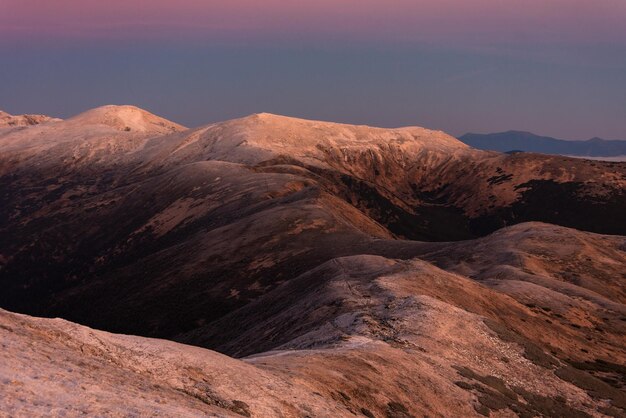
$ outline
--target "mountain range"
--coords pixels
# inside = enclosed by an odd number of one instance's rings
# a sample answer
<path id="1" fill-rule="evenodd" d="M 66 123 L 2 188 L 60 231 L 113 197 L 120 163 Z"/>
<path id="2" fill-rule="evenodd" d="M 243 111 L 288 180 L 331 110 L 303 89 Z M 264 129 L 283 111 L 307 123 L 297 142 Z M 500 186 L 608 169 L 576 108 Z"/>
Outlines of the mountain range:
<path id="1" fill-rule="evenodd" d="M 529 153 L 502 153 L 475 149 L 444 133 L 419 127 L 388 129 L 305 120 L 264 113 L 190 129 L 132 106 L 101 106 L 65 120 L 43 118 L 32 123 L 0 124 L 0 332 L 3 348 L 0 354 L 1 410 L 11 416 L 56 414 L 184 416 L 384 417 L 453 416 L 623 416 L 625 412 L 626 316 L 626 164 Z"/>
<path id="2" fill-rule="evenodd" d="M 468 133 L 458 138 L 466 144 L 478 149 L 505 152 L 518 151 L 586 157 L 626 157 L 626 140 L 605 140 L 598 137 L 583 141 L 565 140 L 536 135 L 530 132 L 516 131 L 508 131 L 499 133 L 484 134 Z"/>

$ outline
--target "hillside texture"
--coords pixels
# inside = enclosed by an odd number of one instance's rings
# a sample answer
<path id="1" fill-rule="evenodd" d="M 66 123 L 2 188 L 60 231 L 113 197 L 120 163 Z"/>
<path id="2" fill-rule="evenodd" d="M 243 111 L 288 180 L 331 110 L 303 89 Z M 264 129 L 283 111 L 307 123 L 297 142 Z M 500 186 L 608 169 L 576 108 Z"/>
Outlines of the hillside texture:
<path id="1" fill-rule="evenodd" d="M 364 416 L 371 417 L 452 416 L 625 416 L 626 310 L 626 164 L 522 153 L 509 155 L 473 149 L 442 132 L 416 127 L 388 129 L 310 121 L 262 113 L 191 130 L 132 106 L 104 106 L 70 119 L 0 128 L 0 308 L 63 320 L 41 319 L 0 311 L 2 397 L 0 410 L 11 416 L 55 415 L 252 416 Z"/>

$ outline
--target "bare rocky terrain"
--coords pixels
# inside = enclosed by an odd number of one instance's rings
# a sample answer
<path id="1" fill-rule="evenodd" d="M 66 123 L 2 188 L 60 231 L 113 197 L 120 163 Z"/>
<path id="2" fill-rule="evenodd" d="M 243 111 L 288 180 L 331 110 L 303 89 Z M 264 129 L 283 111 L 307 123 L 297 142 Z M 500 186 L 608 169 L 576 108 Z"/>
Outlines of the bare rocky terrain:
<path id="1" fill-rule="evenodd" d="M 66 120 L 42 119 L 37 123 L 0 128 L 0 305 L 11 312 L 61 319 L 40 319 L 0 310 L 2 411 L 9 416 L 57 415 L 252 416 L 320 417 L 341 416 L 393 417 L 450 416 L 625 416 L 626 314 L 626 164 L 523 153 L 510 155 L 473 149 L 442 132 L 415 127 L 386 129 L 311 121 L 265 114 L 189 129 L 132 106 L 104 106 Z"/>

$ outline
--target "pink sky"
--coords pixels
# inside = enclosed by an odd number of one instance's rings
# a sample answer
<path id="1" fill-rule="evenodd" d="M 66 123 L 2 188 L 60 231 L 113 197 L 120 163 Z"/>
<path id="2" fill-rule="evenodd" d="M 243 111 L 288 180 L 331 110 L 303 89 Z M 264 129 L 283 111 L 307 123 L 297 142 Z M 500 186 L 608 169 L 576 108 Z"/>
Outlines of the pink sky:
<path id="1" fill-rule="evenodd" d="M 299 0 L 64 0 L 0 0 L 0 37 L 7 41 L 39 38 L 69 40 L 112 39 L 160 39 L 172 37 L 179 39 L 243 39 L 259 38 L 289 40 L 343 39 L 360 41 L 383 40 L 414 42 L 434 42 L 445 41 L 475 43 L 521 42 L 592 43 L 626 43 L 626 0 L 332 0 L 303 1 Z"/>
<path id="2" fill-rule="evenodd" d="M 104 103 L 129 103 L 140 105 L 191 126 L 262 111 L 312 118 L 388 126 L 416 124 L 458 133 L 517 129 L 566 138 L 626 138 L 626 0 L 32 0 L 0 0 L 0 73 L 0 79 L 12 81 L 0 85 L 0 105 L 14 113 L 47 113 L 64 117 Z"/>

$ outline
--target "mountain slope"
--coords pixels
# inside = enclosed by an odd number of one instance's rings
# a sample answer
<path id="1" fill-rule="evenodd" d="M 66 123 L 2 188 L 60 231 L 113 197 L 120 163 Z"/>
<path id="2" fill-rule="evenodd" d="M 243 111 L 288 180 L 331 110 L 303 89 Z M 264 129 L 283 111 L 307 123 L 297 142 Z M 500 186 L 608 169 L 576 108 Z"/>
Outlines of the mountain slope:
<path id="1" fill-rule="evenodd" d="M 498 151 L 502 152 L 519 151 L 564 155 L 596 157 L 610 157 L 626 155 L 626 140 L 606 140 L 599 138 L 594 138 L 584 141 L 571 141 L 536 135 L 528 132 L 514 131 L 508 131 L 499 133 L 483 134 L 468 133 L 458 138 L 464 143 L 478 149 Z"/>
<path id="2" fill-rule="evenodd" d="M 220 351 L 238 358 L 164 341 L 108 334 L 58 320 L 35 319 L 0 311 L 0 378 L 7 388 L 0 404 L 14 415 L 36 415 L 46 408 L 97 414 L 110 407 L 111 415 L 320 416 L 538 416 L 620 416 L 624 411 L 625 316 L 626 164 L 596 162 L 536 154 L 504 154 L 474 150 L 446 134 L 421 128 L 384 129 L 311 121 L 261 114 L 189 130 L 133 107 L 102 107 L 63 121 L 0 131 L 0 307 L 33 315 L 56 316 L 108 331 L 171 339 Z M 525 220 L 544 221 L 613 235 L 603 235 Z"/>
<path id="3" fill-rule="evenodd" d="M 292 383 L 278 375 L 210 351 L 165 341 L 105 333 L 60 320 L 44 320 L 10 313 L 0 310 L 0 334 L 4 343 L 1 355 L 0 375 L 3 385 L 3 395 L 0 399 L 0 410 L 11 416 L 20 417 L 52 415 L 145 416 L 182 416 L 186 417 L 207 416 L 224 417 L 253 416 L 301 416 L 305 410 L 320 415 L 346 416 L 337 405 L 327 405 L 308 391 L 295 387 Z"/>
<path id="4" fill-rule="evenodd" d="M 530 416 L 620 416 L 625 408 L 623 327 L 619 320 L 626 312 L 624 305 L 592 294 L 577 286 L 552 290 L 548 298 L 543 298 L 550 286 L 510 286 L 520 278 L 472 279 L 445 271 L 419 259 L 400 261 L 378 256 L 360 255 L 333 259 L 272 290 L 263 297 L 193 334 L 221 342 L 219 350 L 240 356 L 255 353 L 237 360 L 205 350 L 164 341 L 109 334 L 58 320 L 35 319 L 0 311 L 0 333 L 5 344 L 1 356 L 0 378 L 7 382 L 1 409 L 28 415 L 49 407 L 93 414 L 106 410 L 116 413 L 236 416 L 373 416 L 406 417 L 439 414 L 446 416 L 477 416 L 495 414 Z M 573 232 L 577 237 L 570 247 L 589 255 L 610 243 L 607 262 L 624 265 L 624 253 L 616 249 L 626 241 L 626 237 L 595 236 L 547 225 L 525 224 L 508 229 L 503 235 L 513 242 L 532 228 L 537 240 L 521 246 L 520 254 L 559 250 L 559 239 Z M 503 237 L 497 233 L 474 244 L 476 257 L 491 257 L 489 246 L 498 246 Z M 435 259 L 442 243 L 410 248 Z M 61 395 L 53 389 L 80 386 L 80 395 Z M 188 334 L 179 338 L 199 342 L 198 338 Z M 572 268 L 584 268 L 584 256 Z M 623 292 L 623 281 L 615 282 Z"/>
<path id="5" fill-rule="evenodd" d="M 107 330 L 169 338 L 203 328 L 333 258 L 363 254 L 376 254 L 393 258 L 410 258 L 426 244 L 401 240 L 451 241 L 484 235 L 503 226 L 530 220 L 542 220 L 606 233 L 626 234 L 622 215 L 626 209 L 626 165 L 575 160 L 543 155 L 507 155 L 473 150 L 448 135 L 419 128 L 384 129 L 301 120 L 262 114 L 185 131 L 135 108 L 104 107 L 55 124 L 34 126 L 0 136 L 0 301 L 2 307 L 24 313 L 62 317 Z M 158 121 L 130 131 L 120 127 L 138 120 Z M 199 337 L 198 341 L 210 347 L 218 342 Z"/>
<path id="6" fill-rule="evenodd" d="M 240 163 L 267 171 L 279 170 L 312 177 L 371 217 L 386 225 L 396 234 L 413 239 L 456 239 L 485 234 L 511 223 L 534 220 L 551 222 L 603 233 L 626 233 L 626 227 L 615 223 L 600 225 L 611 218 L 588 216 L 592 212 L 617 213 L 626 208 L 626 164 L 583 161 L 543 155 L 506 155 L 473 150 L 446 134 L 419 128 L 384 129 L 310 121 L 259 113 L 245 118 L 212 125 L 185 133 L 176 138 L 169 137 L 150 141 L 142 152 L 143 170 L 157 171 L 196 161 L 219 160 Z M 454 223 L 455 235 L 440 230 L 432 233 L 415 219 L 433 218 L 428 220 L 431 228 L 446 222 Z M 537 206 L 533 201 L 547 199 L 547 204 Z"/>

